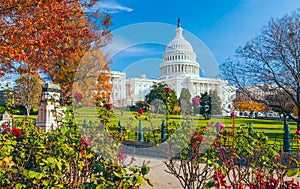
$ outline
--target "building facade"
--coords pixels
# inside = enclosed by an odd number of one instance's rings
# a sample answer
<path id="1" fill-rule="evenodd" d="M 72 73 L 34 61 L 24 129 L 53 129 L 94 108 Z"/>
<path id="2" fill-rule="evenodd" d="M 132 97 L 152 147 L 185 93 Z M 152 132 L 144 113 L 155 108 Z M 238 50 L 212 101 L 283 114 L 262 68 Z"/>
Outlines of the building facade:
<path id="1" fill-rule="evenodd" d="M 121 93 L 126 94 L 126 105 L 133 104 L 137 101 L 144 100 L 145 95 L 149 93 L 152 85 L 159 83 L 165 83 L 175 91 L 177 97 L 179 97 L 182 89 L 186 88 L 190 91 L 192 98 L 202 93 L 215 91 L 219 96 L 221 100 L 223 112 L 224 114 L 232 111 L 232 102 L 235 97 L 235 88 L 229 85 L 227 81 L 214 78 L 204 78 L 199 76 L 200 64 L 196 60 L 197 56 L 194 51 L 192 46 L 184 37 L 182 33 L 182 29 L 179 22 L 176 31 L 176 37 L 167 45 L 166 50 L 162 57 L 162 62 L 160 65 L 160 75 L 158 79 L 147 79 L 145 75 L 142 75 L 138 78 L 134 78 L 126 79 L 125 91 L 120 91 L 119 85 L 113 85 L 113 91 L 118 91 L 116 93 Z M 111 99 L 113 103 L 121 99 L 113 94 Z M 113 79 L 118 77 L 118 74 L 113 74 Z M 127 76 L 123 74 L 123 78 Z M 125 85 L 123 81 L 121 85 Z M 124 86 L 120 88 L 124 89 Z"/>
<path id="2" fill-rule="evenodd" d="M 116 106 L 121 107 L 127 104 L 126 88 L 126 73 L 122 72 L 115 71 L 111 71 L 111 77 L 110 82 L 113 86 L 113 88 L 111 96 L 111 103 L 115 105 Z"/>

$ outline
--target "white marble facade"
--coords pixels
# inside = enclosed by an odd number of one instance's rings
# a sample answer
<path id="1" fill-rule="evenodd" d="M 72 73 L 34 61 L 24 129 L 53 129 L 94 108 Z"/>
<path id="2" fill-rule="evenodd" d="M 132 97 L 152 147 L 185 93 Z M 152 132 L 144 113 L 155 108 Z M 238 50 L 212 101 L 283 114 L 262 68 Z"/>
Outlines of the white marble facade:
<path id="1" fill-rule="evenodd" d="M 236 91 L 234 87 L 228 85 L 228 82 L 224 80 L 212 78 L 206 78 L 200 77 L 199 71 L 200 65 L 196 60 L 197 56 L 194 52 L 191 44 L 186 40 L 182 34 L 182 28 L 178 25 L 175 38 L 167 45 L 166 50 L 162 57 L 162 62 L 160 65 L 160 77 L 157 79 L 147 79 L 145 75 L 142 75 L 138 78 L 132 78 L 126 79 L 126 73 L 112 72 L 112 81 L 117 81 L 119 82 L 113 83 L 113 93 L 111 97 L 113 103 L 122 101 L 126 105 L 134 104 L 137 101 L 144 100 L 145 95 L 149 93 L 152 85 L 162 82 L 168 84 L 175 92 L 179 98 L 182 88 L 186 88 L 190 91 L 192 98 L 201 93 L 215 91 L 218 93 L 222 103 L 222 107 L 224 114 L 231 111 L 232 105 L 232 101 L 235 97 Z"/>

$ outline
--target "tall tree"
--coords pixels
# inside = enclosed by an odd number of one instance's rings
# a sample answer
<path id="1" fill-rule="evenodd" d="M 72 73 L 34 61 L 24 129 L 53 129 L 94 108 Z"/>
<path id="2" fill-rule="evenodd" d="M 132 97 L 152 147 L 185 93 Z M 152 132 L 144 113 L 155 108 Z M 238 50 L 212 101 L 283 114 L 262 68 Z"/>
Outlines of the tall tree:
<path id="1" fill-rule="evenodd" d="M 110 38 L 109 31 L 107 27 L 111 25 L 110 16 L 106 14 L 99 14 L 99 11 L 91 12 L 88 17 L 84 10 L 90 10 L 97 2 L 97 0 L 30 0 L 11 0 L 0 2 L 0 23 L 1 27 L 0 38 L 0 60 L 1 64 L 0 69 L 0 75 L 4 75 L 6 71 L 23 73 L 26 72 L 36 72 L 39 70 L 49 74 L 53 81 L 60 84 L 63 91 L 63 97 L 70 95 L 70 90 L 76 69 L 81 57 L 90 47 L 92 42 L 100 40 L 102 45 L 105 40 L 100 37 Z M 94 16 L 100 19 L 95 19 L 100 24 L 96 25 L 94 21 L 88 18 Z"/>
<path id="2" fill-rule="evenodd" d="M 173 111 L 175 106 L 178 105 L 178 100 L 176 95 L 174 91 L 172 90 L 165 90 L 170 88 L 168 86 L 167 84 L 160 83 L 156 85 L 153 85 L 151 91 L 145 96 L 145 100 L 149 103 L 147 104 L 152 104 L 153 101 L 154 103 L 156 99 L 159 100 L 163 101 L 164 104 L 166 104 L 167 96 L 169 96 L 168 101 L 169 99 L 170 110 Z"/>
<path id="3" fill-rule="evenodd" d="M 267 25 L 263 27 L 259 35 L 255 38 L 249 41 L 244 47 L 240 47 L 237 51 L 236 57 L 232 59 L 228 59 L 221 67 L 225 79 L 231 81 L 238 87 L 241 92 L 252 100 L 263 104 L 270 107 L 279 109 L 295 121 L 297 122 L 297 129 L 300 129 L 300 118 L 293 115 L 286 107 L 266 98 L 267 95 L 272 93 L 274 89 L 278 89 L 291 99 L 291 101 L 297 109 L 299 116 L 300 106 L 300 52 L 300 34 L 299 30 L 300 26 L 300 9 L 279 19 L 272 19 Z"/>
<path id="4" fill-rule="evenodd" d="M 202 93 L 200 97 L 200 114 L 204 116 L 205 119 L 210 119 L 211 117 L 211 96 L 206 92 L 204 93 Z"/>
<path id="5" fill-rule="evenodd" d="M 28 116 L 30 115 L 30 111 L 32 107 L 37 106 L 39 102 L 43 84 L 39 76 L 38 75 L 24 74 L 21 77 L 15 81 L 16 84 L 14 90 L 14 97 L 17 105 L 21 105 L 25 107 Z"/>
<path id="6" fill-rule="evenodd" d="M 191 95 L 189 90 L 186 88 L 182 88 L 179 99 L 179 104 L 181 108 L 182 112 L 182 113 L 186 113 L 188 114 L 192 113 L 192 112 Z"/>
<path id="7" fill-rule="evenodd" d="M 217 92 L 216 91 L 212 91 L 210 95 L 211 99 L 211 114 L 214 115 L 221 115 L 222 113 L 222 109 L 221 104 L 222 106 L 221 100 Z"/>

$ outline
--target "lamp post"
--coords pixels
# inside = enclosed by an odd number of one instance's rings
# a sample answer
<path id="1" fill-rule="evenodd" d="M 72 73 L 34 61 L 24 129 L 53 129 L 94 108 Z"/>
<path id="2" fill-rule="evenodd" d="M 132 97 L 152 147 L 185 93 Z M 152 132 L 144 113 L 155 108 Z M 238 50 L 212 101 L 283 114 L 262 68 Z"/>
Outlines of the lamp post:
<path id="1" fill-rule="evenodd" d="M 232 123 L 232 134 L 234 138 L 234 129 L 235 125 L 234 120 L 236 116 L 237 115 L 233 112 L 231 113 Z"/>
<path id="2" fill-rule="evenodd" d="M 143 142 L 144 141 L 143 138 L 143 133 L 142 120 L 139 120 L 138 134 L 138 142 Z"/>
<path id="3" fill-rule="evenodd" d="M 287 122 L 287 117 L 288 116 L 284 115 L 284 152 L 291 152 L 290 141 L 290 128 Z"/>

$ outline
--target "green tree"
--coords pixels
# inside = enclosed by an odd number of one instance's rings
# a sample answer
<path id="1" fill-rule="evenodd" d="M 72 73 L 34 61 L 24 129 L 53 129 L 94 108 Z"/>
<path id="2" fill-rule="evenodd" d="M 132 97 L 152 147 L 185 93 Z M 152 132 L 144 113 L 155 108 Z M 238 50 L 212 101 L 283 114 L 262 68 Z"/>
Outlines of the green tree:
<path id="1" fill-rule="evenodd" d="M 191 95 L 189 90 L 186 88 L 182 88 L 179 99 L 179 103 L 182 111 L 182 113 L 187 114 L 193 113 L 192 112 Z"/>
<path id="2" fill-rule="evenodd" d="M 16 85 L 14 89 L 14 97 L 17 105 L 21 105 L 25 107 L 26 108 L 27 116 L 29 116 L 31 108 L 38 105 L 41 92 L 42 92 L 42 84 L 43 84 L 39 76 L 38 75 L 24 74 L 20 77 L 20 78 L 16 80 Z"/>
<path id="3" fill-rule="evenodd" d="M 204 116 L 205 119 L 210 119 L 211 115 L 211 96 L 206 92 L 204 93 L 202 93 L 200 97 L 200 102 L 201 100 L 200 107 L 200 114 Z"/>
<path id="4" fill-rule="evenodd" d="M 166 103 L 167 96 L 169 96 L 168 100 L 170 107 L 171 113 L 175 112 L 174 111 L 174 108 L 177 104 L 178 106 L 178 99 L 174 91 L 172 90 L 167 91 L 166 89 L 170 89 L 169 88 L 167 84 L 160 83 L 156 85 L 153 85 L 151 91 L 145 96 L 145 100 L 149 103 L 147 104 L 152 104 L 152 101 L 153 103 L 155 99 L 162 100 L 165 105 Z"/>
<path id="5" fill-rule="evenodd" d="M 212 91 L 210 97 L 211 95 L 211 114 L 214 115 L 221 115 L 222 113 L 221 104 L 221 100 L 217 92 L 216 91 Z"/>

